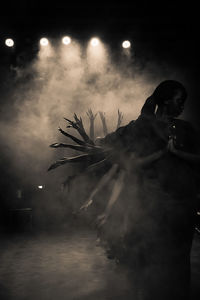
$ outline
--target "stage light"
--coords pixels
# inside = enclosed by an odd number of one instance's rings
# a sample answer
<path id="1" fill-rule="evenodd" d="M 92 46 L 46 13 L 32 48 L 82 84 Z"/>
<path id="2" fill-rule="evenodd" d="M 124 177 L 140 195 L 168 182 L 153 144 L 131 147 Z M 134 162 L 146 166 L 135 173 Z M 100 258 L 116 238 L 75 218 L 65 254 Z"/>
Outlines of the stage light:
<path id="1" fill-rule="evenodd" d="M 86 56 L 87 58 L 87 64 L 89 72 L 94 73 L 100 73 L 105 72 L 106 67 L 108 62 L 108 57 L 109 57 L 106 45 L 98 38 L 96 37 L 92 37 L 94 38 L 90 39 L 87 48 Z"/>
<path id="2" fill-rule="evenodd" d="M 131 45 L 130 41 L 127 40 L 122 43 L 122 47 L 126 49 L 131 47 Z"/>
<path id="3" fill-rule="evenodd" d="M 97 38 L 92 38 L 91 40 L 91 44 L 94 48 L 95 47 L 99 45 L 99 39 Z"/>
<path id="4" fill-rule="evenodd" d="M 43 187 L 44 186 L 40 185 L 39 184 L 38 189 L 43 189 Z"/>
<path id="5" fill-rule="evenodd" d="M 41 46 L 47 46 L 48 44 L 49 43 L 47 38 L 41 38 L 40 41 Z"/>
<path id="6" fill-rule="evenodd" d="M 10 39 L 6 39 L 5 42 L 6 46 L 11 47 L 15 46 L 14 45 L 14 41 L 13 40 L 9 38 Z"/>
<path id="7" fill-rule="evenodd" d="M 69 36 L 65 36 L 65 38 L 64 36 L 62 40 L 63 44 L 68 45 L 71 43 L 71 38 Z"/>

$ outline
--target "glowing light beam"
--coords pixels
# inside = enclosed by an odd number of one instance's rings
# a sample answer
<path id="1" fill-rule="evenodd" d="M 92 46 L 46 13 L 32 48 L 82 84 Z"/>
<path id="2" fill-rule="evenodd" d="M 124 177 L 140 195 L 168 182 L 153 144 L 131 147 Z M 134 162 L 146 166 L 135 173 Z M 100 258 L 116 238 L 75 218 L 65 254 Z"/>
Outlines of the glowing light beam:
<path id="1" fill-rule="evenodd" d="M 89 42 L 88 44 L 87 51 L 87 64 L 89 72 L 100 73 L 101 73 L 105 72 L 106 66 L 108 62 L 108 53 L 106 45 L 98 38 L 97 37 L 93 37 Z"/>

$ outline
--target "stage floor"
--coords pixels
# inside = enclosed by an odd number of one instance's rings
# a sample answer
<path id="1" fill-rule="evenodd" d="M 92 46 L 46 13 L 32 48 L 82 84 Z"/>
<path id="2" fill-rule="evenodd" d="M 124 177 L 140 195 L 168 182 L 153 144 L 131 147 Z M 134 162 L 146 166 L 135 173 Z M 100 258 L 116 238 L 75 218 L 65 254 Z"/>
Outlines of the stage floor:
<path id="1" fill-rule="evenodd" d="M 114 261 L 107 259 L 103 249 L 96 244 L 96 234 L 89 230 L 82 230 L 78 229 L 70 233 L 67 231 L 64 233 L 44 233 L 28 235 L 20 234 L 2 236 L 0 248 L 0 300 L 33 300 L 37 299 L 42 300 L 112 300 L 133 299 L 132 291 L 133 289 L 128 279 L 128 272 L 125 267 L 116 265 Z M 193 245 L 191 263 L 192 261 L 192 300 L 200 299 L 200 235 L 196 234 Z"/>

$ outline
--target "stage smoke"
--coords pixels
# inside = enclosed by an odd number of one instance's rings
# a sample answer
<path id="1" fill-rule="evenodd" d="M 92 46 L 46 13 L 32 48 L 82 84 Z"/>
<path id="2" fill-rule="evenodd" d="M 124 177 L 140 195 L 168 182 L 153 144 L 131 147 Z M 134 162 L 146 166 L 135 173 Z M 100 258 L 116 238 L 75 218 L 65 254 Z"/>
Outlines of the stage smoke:
<path id="1" fill-rule="evenodd" d="M 109 132 L 116 130 L 118 114 L 118 108 L 123 114 L 122 126 L 137 118 L 146 99 L 160 82 L 168 78 L 179 80 L 184 83 L 184 77 L 168 66 L 151 62 L 147 62 L 142 65 L 138 62 L 129 66 L 122 56 L 117 63 L 113 63 L 111 52 L 106 44 L 100 41 L 98 46 L 94 47 L 89 43 L 87 49 L 74 40 L 66 47 L 58 39 L 57 48 L 51 42 L 45 47 L 40 47 L 37 58 L 24 68 L 16 66 L 16 77 L 12 77 L 7 85 L 7 93 L 1 107 L 0 134 L 2 155 L 9 161 L 9 167 L 12 171 L 12 176 L 17 178 L 20 183 L 19 190 L 26 184 L 33 187 L 34 191 L 40 191 L 41 203 L 48 205 L 48 209 L 56 207 L 57 197 L 61 199 L 66 198 L 66 190 L 61 192 L 61 183 L 70 175 L 74 175 L 76 168 L 67 165 L 47 174 L 48 166 L 59 157 L 77 154 L 71 151 L 58 150 L 54 151 L 49 145 L 56 142 L 71 142 L 56 130 L 60 126 L 71 134 L 78 134 L 71 128 L 66 129 L 67 124 L 63 117 L 73 119 L 74 113 L 82 117 L 86 132 L 89 133 L 89 120 L 86 112 L 91 108 L 94 114 L 98 113 L 95 120 L 95 136 L 104 137 L 99 111 L 104 111 Z M 74 199 L 73 205 L 78 207 L 84 199 L 79 199 L 78 205 Z M 45 185 L 45 189 L 38 189 L 39 185 Z M 67 199 L 59 205 L 66 206 Z M 83 187 L 80 182 L 79 191 Z"/>

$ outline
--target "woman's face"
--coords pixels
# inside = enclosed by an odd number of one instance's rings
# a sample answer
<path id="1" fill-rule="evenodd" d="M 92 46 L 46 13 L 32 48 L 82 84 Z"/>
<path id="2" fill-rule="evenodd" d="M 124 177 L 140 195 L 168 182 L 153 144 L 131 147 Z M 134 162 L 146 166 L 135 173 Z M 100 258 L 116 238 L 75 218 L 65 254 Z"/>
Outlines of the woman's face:
<path id="1" fill-rule="evenodd" d="M 174 94 L 172 98 L 168 100 L 166 104 L 167 112 L 168 115 L 174 117 L 178 117 L 182 112 L 184 108 L 185 98 L 184 100 L 183 94 L 181 90 L 177 90 Z"/>

